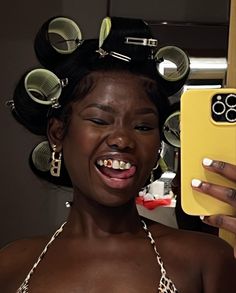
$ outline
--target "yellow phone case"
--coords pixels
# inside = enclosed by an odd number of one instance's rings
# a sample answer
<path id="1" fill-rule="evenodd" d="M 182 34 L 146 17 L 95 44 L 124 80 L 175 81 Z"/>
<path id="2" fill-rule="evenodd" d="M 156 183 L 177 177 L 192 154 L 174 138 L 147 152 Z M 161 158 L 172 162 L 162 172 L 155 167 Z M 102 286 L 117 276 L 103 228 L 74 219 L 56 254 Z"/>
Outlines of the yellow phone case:
<path id="1" fill-rule="evenodd" d="M 221 88 L 219 89 L 193 89 L 185 91 L 181 98 L 180 126 L 181 148 L 181 204 L 183 209 L 187 214 L 194 215 L 209 215 L 221 213 L 231 215 L 236 213 L 236 210 L 229 205 L 210 196 L 193 190 L 191 186 L 191 180 L 194 178 L 225 186 L 236 188 L 236 184 L 224 178 L 219 175 L 205 170 L 202 165 L 203 158 L 207 158 L 225 161 L 236 165 L 236 122 L 214 121 L 212 117 L 212 106 L 217 113 L 217 117 L 221 117 L 225 116 L 231 119 L 236 113 L 236 89 Z M 224 110 L 222 103 L 227 106 L 223 114 L 218 114 Z M 226 98 L 231 94 L 230 98 Z"/>
<path id="2" fill-rule="evenodd" d="M 229 187 L 236 188 L 236 184 L 224 178 L 217 174 L 208 171 L 203 168 L 202 163 L 203 158 L 207 158 L 220 160 L 236 164 L 236 122 L 214 121 L 212 114 L 212 99 L 220 103 L 216 104 L 216 108 L 219 113 L 223 111 L 221 101 L 226 102 L 223 98 L 231 94 L 233 98 L 233 102 L 230 108 L 231 112 L 235 118 L 236 104 L 235 105 L 236 89 L 230 89 L 223 88 L 219 89 L 203 89 L 189 90 L 184 93 L 181 98 L 180 128 L 181 150 L 181 204 L 183 209 L 187 214 L 194 215 L 207 215 L 218 214 L 236 215 L 236 210 L 231 206 L 208 195 L 194 191 L 191 187 L 191 180 L 194 178 Z M 234 233 L 219 228 L 219 236 L 233 246 L 236 246 L 236 237 Z"/>

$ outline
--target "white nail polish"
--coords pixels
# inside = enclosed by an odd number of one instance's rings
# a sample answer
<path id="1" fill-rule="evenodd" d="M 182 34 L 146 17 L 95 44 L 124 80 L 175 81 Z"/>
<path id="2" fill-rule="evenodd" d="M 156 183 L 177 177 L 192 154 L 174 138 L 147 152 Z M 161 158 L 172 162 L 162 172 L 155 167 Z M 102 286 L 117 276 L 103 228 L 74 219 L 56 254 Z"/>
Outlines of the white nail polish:
<path id="1" fill-rule="evenodd" d="M 200 215 L 200 219 L 203 221 L 205 216 Z"/>
<path id="2" fill-rule="evenodd" d="M 204 158 L 203 160 L 203 164 L 204 166 L 208 166 L 208 167 L 212 165 L 213 161 L 213 160 L 208 158 Z"/>
<path id="3" fill-rule="evenodd" d="M 191 181 L 192 187 L 200 187 L 202 183 L 202 181 L 198 179 L 192 179 L 192 183 Z"/>

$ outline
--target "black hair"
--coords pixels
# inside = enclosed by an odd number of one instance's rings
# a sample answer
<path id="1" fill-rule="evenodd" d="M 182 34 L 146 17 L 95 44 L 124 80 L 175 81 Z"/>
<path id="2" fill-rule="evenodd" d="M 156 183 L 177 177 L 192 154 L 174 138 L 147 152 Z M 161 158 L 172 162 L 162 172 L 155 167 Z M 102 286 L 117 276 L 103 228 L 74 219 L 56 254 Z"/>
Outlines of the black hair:
<path id="1" fill-rule="evenodd" d="M 49 69 L 61 80 L 67 80 L 68 84 L 64 87 L 58 100 L 60 107 L 56 109 L 50 105 L 45 105 L 39 104 L 31 99 L 27 94 L 25 90 L 24 83 L 25 73 L 21 78 L 15 89 L 13 99 L 14 103 L 13 112 L 14 117 L 30 131 L 35 134 L 40 135 L 47 135 L 47 129 L 48 119 L 52 117 L 56 117 L 62 120 L 65 126 L 65 132 L 69 123 L 71 110 L 71 103 L 86 96 L 91 89 L 94 83 L 92 76 L 93 72 L 108 72 L 112 71 L 123 72 L 128 72 L 146 78 L 143 84 L 148 95 L 157 108 L 159 113 L 159 127 L 162 129 L 163 124 L 169 113 L 169 103 L 165 84 L 158 73 L 156 61 L 153 57 L 155 48 L 150 46 L 130 44 L 125 43 L 125 38 L 128 37 L 151 39 L 152 35 L 149 27 L 143 20 L 114 17 L 111 20 L 112 27 L 110 32 L 101 45 L 99 39 L 88 40 L 84 40 L 72 54 L 59 58 L 57 51 L 55 54 L 55 60 L 50 63 Z M 71 182 L 63 163 L 62 174 L 59 178 L 52 178 L 48 172 L 39 171 L 34 165 L 30 155 L 30 165 L 33 171 L 39 176 L 58 185 L 71 186 Z M 38 33 L 35 40 L 34 47 L 39 60 L 44 67 L 48 65 L 44 57 L 41 61 L 42 52 L 47 51 L 48 45 L 43 48 L 41 33 Z M 130 58 L 128 61 L 113 55 L 114 52 L 126 57 Z M 49 21 L 48 20 L 42 27 L 44 31 Z M 50 61 L 52 57 L 52 48 L 50 48 Z M 39 53 L 39 47 L 43 50 Z M 99 45 L 101 46 L 99 51 Z"/>

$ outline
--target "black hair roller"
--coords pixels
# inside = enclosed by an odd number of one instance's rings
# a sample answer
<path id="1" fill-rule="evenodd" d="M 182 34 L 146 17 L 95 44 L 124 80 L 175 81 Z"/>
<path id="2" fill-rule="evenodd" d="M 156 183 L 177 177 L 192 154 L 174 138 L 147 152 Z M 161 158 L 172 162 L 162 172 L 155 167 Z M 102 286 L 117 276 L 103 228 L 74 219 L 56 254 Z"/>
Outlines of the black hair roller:
<path id="1" fill-rule="evenodd" d="M 34 173 L 35 174 L 41 178 L 42 178 L 49 182 L 59 186 L 69 187 L 73 187 L 69 176 L 64 164 L 63 157 L 62 160 L 61 171 L 61 175 L 58 177 L 51 176 L 50 171 L 51 153 L 51 149 L 48 141 L 42 141 L 42 142 L 35 146 L 31 152 L 29 158 L 29 164 L 31 169 Z"/>
<path id="2" fill-rule="evenodd" d="M 190 63 L 189 58 L 185 52 L 181 49 L 175 46 L 167 46 L 159 49 L 155 55 L 156 62 L 158 75 L 157 78 L 162 89 L 162 91 L 166 96 L 170 96 L 175 94 L 179 92 L 183 87 L 189 75 L 190 69 Z M 164 62 L 167 61 L 174 65 L 173 68 L 168 68 L 168 66 L 165 67 Z"/>
<path id="3" fill-rule="evenodd" d="M 82 37 L 81 32 L 79 27 L 72 19 L 60 16 L 51 18 L 44 23 L 43 24 L 36 35 L 34 42 L 34 47 L 35 53 L 39 61 L 44 67 L 52 70 L 57 64 L 61 62 L 70 55 L 74 53 L 78 47 L 82 42 Z"/>
<path id="4" fill-rule="evenodd" d="M 149 27 L 147 23 L 142 20 L 138 19 L 129 19 L 118 17 L 107 17 L 103 19 L 100 30 L 99 43 L 99 47 L 108 52 L 113 51 L 125 55 L 136 61 L 141 60 L 141 61 L 146 60 L 150 57 L 151 51 L 150 47 L 146 46 L 129 44 L 126 41 L 127 37 L 136 38 L 151 39 L 152 35 Z"/>
<path id="5" fill-rule="evenodd" d="M 34 133 L 40 135 L 45 135 L 47 127 L 47 116 L 51 108 L 55 109 L 60 108 L 59 100 L 63 87 L 66 86 L 66 80 L 61 80 L 52 72 L 46 69 L 41 68 L 37 68 L 28 72 L 22 76 L 20 80 L 15 89 L 13 97 L 14 107 L 12 108 L 12 112 L 15 118 L 21 123 L 29 130 Z"/>
<path id="6" fill-rule="evenodd" d="M 19 122 L 31 132 L 37 135 L 46 135 L 47 123 L 46 117 L 49 108 L 44 105 L 36 103 L 31 99 L 29 97 L 26 91 L 24 82 L 26 74 L 24 74 L 20 80 L 15 88 L 13 96 L 14 107 L 12 109 L 12 113 L 15 119 Z"/>

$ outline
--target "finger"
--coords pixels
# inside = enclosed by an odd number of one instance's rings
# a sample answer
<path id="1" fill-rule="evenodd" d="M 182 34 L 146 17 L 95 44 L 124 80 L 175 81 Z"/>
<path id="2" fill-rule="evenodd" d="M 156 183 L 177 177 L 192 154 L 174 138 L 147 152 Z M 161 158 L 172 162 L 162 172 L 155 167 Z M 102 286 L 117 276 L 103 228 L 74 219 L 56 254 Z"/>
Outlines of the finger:
<path id="1" fill-rule="evenodd" d="M 205 193 L 214 197 L 218 199 L 227 203 L 236 208 L 236 189 L 231 188 L 205 182 L 198 179 L 193 179 L 192 182 L 192 186 L 194 190 Z"/>
<path id="2" fill-rule="evenodd" d="M 224 229 L 234 233 L 235 235 L 236 233 L 236 218 L 229 216 L 218 214 L 220 215 L 217 215 L 207 216 L 203 218 L 203 222 L 212 226 Z"/>
<path id="3" fill-rule="evenodd" d="M 222 215 L 218 214 L 220 215 L 216 215 L 201 217 L 202 221 L 207 224 L 218 228 L 224 229 L 233 233 L 234 233 L 236 237 L 236 218 L 230 216 Z M 236 260 L 236 244 L 234 247 L 234 257 Z"/>
<path id="4" fill-rule="evenodd" d="M 222 161 L 213 160 L 208 158 L 204 158 L 202 164 L 203 162 L 203 166 L 210 171 L 215 172 L 224 176 L 230 180 L 235 181 L 236 181 L 236 165 L 235 165 Z"/>

